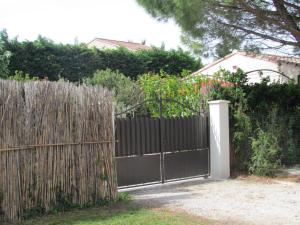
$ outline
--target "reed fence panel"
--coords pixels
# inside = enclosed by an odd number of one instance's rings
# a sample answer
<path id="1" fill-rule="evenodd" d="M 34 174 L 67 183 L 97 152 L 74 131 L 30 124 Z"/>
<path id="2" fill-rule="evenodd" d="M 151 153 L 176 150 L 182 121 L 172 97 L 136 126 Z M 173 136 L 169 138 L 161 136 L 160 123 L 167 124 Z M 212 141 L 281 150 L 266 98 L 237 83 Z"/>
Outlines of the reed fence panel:
<path id="1" fill-rule="evenodd" d="M 112 97 L 108 91 L 100 87 L 77 86 L 69 83 L 38 82 L 20 82 L 0 80 L 0 220 L 20 220 L 30 211 L 39 208 L 48 211 L 56 207 L 59 202 L 66 201 L 79 205 L 94 204 L 105 199 L 115 200 L 117 193 L 117 188 L 114 158 L 114 141 L 113 108 Z"/>

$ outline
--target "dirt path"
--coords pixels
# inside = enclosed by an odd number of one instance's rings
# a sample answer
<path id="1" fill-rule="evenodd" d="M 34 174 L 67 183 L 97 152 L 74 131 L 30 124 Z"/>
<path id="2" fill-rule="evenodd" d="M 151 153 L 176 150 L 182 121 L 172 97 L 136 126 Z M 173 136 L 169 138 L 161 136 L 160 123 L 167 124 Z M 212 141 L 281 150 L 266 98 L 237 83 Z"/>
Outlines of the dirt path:
<path id="1" fill-rule="evenodd" d="M 271 181 L 250 179 L 234 179 L 222 181 L 204 180 L 200 179 L 182 183 L 160 185 L 153 187 L 130 191 L 134 197 L 134 201 L 138 203 L 153 207 L 163 207 L 175 210 L 183 210 L 189 213 L 203 217 L 218 220 L 228 224 L 249 224 L 282 225 L 300 225 L 300 182 L 293 182 L 278 180 Z"/>

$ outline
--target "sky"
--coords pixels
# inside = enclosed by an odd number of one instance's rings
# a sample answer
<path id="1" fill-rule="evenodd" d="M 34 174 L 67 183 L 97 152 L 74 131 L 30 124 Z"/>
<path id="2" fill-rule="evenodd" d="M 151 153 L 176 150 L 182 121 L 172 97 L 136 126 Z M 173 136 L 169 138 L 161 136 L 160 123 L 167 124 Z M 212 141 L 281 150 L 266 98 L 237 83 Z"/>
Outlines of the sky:
<path id="1" fill-rule="evenodd" d="M 140 42 L 145 39 L 147 45 L 152 45 L 160 47 L 163 42 L 167 49 L 181 47 L 180 38 L 180 29 L 173 21 L 165 22 L 159 22 L 153 18 L 140 6 L 133 0 L 0 0 L 0 6 L 1 10 L 0 19 L 0 30 L 6 29 L 10 38 L 17 36 L 19 40 L 34 40 L 39 35 L 49 38 L 58 43 L 74 43 L 76 38 L 80 42 L 86 43 L 97 37 L 118 40 Z"/>

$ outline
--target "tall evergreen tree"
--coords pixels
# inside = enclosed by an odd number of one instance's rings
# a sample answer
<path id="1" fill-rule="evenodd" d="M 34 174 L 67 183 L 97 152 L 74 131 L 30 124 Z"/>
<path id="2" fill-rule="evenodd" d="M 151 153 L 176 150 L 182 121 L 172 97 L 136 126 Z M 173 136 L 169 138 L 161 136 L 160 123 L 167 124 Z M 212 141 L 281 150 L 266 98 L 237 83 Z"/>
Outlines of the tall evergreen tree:
<path id="1" fill-rule="evenodd" d="M 291 52 L 292 48 L 295 54 L 300 54 L 300 0 L 187 0 L 136 0 L 142 6 L 153 16 L 159 19 L 174 19 L 182 29 L 184 33 L 189 38 L 184 38 L 185 42 L 189 45 L 196 46 L 198 51 L 200 47 L 195 45 L 195 41 L 200 43 L 202 54 L 208 51 L 210 52 L 213 46 L 214 53 L 220 56 L 237 47 L 242 47 L 254 49 L 280 49 Z"/>

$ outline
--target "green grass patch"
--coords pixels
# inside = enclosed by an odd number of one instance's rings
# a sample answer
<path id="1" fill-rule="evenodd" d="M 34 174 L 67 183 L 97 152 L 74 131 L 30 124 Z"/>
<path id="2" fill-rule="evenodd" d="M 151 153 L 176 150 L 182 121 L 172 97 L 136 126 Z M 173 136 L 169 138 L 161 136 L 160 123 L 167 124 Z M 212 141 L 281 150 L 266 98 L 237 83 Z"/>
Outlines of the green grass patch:
<path id="1" fill-rule="evenodd" d="M 151 224 L 160 225 L 179 225 L 183 224 L 188 225 L 201 224 L 205 225 L 209 225 L 214 224 L 210 221 L 206 220 L 196 217 L 180 212 L 172 212 L 168 210 L 164 209 L 153 209 L 141 207 L 134 204 L 129 201 L 125 202 L 121 202 L 108 206 L 78 210 L 74 210 L 67 212 L 54 214 L 46 216 L 28 220 L 16 223 L 16 225 L 101 225 L 153 225 Z"/>

